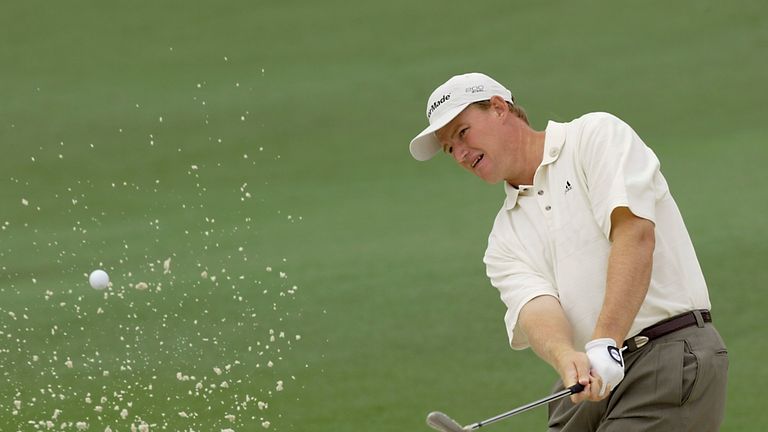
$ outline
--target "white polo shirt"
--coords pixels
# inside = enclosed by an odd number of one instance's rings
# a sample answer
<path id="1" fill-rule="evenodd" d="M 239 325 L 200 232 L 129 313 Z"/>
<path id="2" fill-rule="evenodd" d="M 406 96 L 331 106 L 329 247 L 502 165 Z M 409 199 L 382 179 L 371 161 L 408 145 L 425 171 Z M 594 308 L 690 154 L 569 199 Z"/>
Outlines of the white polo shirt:
<path id="1" fill-rule="evenodd" d="M 603 303 L 611 244 L 609 240 L 611 212 L 618 207 L 628 207 L 633 214 L 655 223 L 655 247 L 651 280 L 647 296 L 627 336 L 635 335 L 644 328 L 664 319 L 690 310 L 710 308 L 707 287 L 689 236 L 676 204 L 660 171 L 657 157 L 628 125 L 616 117 L 606 113 L 590 113 L 568 123 L 549 122 L 546 131 L 543 159 L 534 176 L 534 184 L 517 189 L 505 183 L 506 199 L 495 220 L 484 259 L 488 276 L 508 308 L 505 319 L 510 345 L 515 349 L 523 349 L 529 346 L 527 337 L 518 325 L 519 312 L 527 302 L 538 296 L 549 295 L 558 298 L 573 328 L 575 347 L 582 347 L 590 340 Z"/>

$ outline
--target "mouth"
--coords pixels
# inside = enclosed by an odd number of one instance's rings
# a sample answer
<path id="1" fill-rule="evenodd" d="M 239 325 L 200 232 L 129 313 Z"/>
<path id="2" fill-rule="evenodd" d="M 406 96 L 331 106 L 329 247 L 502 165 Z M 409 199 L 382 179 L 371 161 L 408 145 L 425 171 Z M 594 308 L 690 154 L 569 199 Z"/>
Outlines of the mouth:
<path id="1" fill-rule="evenodd" d="M 485 154 L 480 154 L 473 162 L 471 165 L 472 168 L 475 168 L 480 162 L 483 159 L 484 155 Z"/>

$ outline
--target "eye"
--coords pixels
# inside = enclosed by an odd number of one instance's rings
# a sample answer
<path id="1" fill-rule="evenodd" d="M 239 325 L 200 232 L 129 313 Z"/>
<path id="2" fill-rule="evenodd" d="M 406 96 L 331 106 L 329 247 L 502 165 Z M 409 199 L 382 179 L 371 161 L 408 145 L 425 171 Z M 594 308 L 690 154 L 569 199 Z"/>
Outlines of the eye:
<path id="1" fill-rule="evenodd" d="M 459 137 L 462 138 L 465 136 L 469 128 L 468 127 L 463 129 L 459 132 Z"/>

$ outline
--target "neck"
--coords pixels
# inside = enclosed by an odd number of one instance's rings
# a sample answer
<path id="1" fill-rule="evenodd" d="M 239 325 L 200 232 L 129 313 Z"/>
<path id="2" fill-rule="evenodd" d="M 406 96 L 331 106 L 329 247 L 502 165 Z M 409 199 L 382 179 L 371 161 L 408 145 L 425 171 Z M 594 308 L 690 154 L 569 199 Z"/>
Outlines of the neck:
<path id="1" fill-rule="evenodd" d="M 546 131 L 536 131 L 529 128 L 522 133 L 520 140 L 520 146 L 522 150 L 520 153 L 522 170 L 514 176 L 511 176 L 505 180 L 511 185 L 515 187 L 522 185 L 533 185 L 535 174 L 543 159 L 544 147 Z"/>

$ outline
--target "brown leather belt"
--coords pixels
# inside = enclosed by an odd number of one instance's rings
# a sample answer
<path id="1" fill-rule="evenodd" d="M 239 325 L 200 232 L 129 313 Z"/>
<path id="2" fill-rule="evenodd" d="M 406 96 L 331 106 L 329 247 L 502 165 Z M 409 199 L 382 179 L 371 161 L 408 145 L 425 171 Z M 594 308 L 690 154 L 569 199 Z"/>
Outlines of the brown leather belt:
<path id="1" fill-rule="evenodd" d="M 652 340 L 679 330 L 695 325 L 703 327 L 705 323 L 712 322 L 711 313 L 707 310 L 694 310 L 664 320 L 644 329 L 635 336 L 624 341 L 624 346 L 627 352 L 632 352 L 642 347 Z"/>

